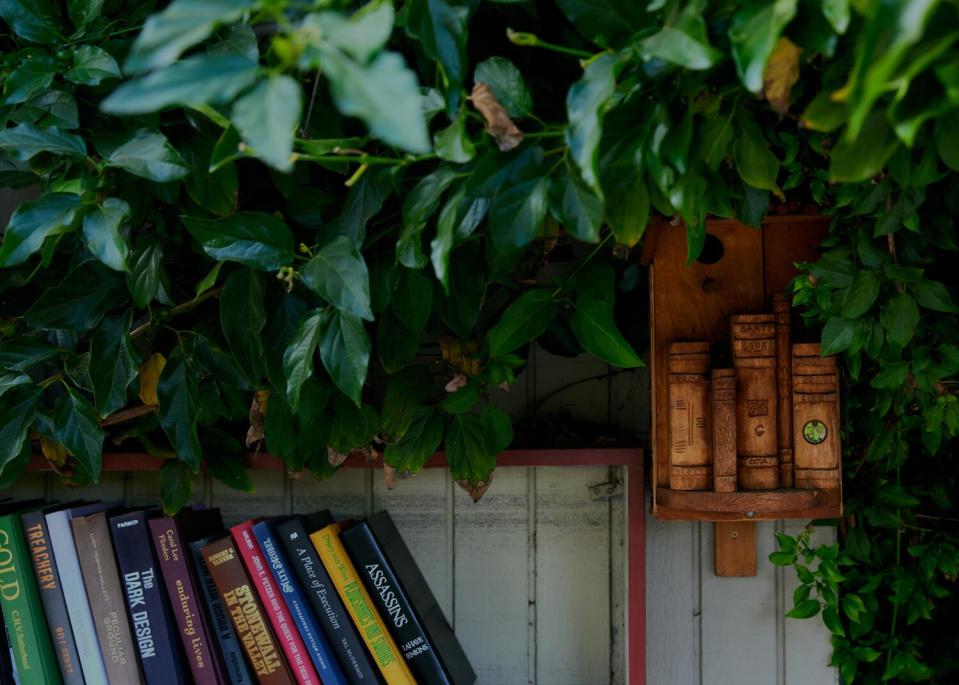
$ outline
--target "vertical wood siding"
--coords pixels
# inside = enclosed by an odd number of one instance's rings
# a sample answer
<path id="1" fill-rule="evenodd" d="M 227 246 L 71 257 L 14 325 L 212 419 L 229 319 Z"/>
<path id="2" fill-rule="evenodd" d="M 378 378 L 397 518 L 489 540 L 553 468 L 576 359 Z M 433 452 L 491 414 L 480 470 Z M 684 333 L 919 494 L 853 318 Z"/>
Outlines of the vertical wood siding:
<path id="1" fill-rule="evenodd" d="M 626 535 L 623 499 L 591 500 L 587 486 L 625 477 L 618 468 L 510 468 L 498 469 L 488 494 L 477 505 L 440 470 L 430 470 L 387 491 L 379 472 L 350 470 L 322 483 L 305 476 L 292 481 L 280 472 L 253 472 L 256 494 L 239 493 L 207 478 L 197 480 L 194 499 L 220 508 L 229 524 L 251 517 L 329 508 L 339 517 L 360 517 L 382 508 L 389 509 L 470 657 L 483 685 L 624 685 L 626 681 L 625 595 L 627 584 L 644 581 L 626 577 Z M 828 685 L 837 681 L 834 671 L 828 668 L 828 634 L 821 622 L 784 619 L 795 584 L 793 574 L 773 567 L 766 559 L 774 544 L 774 530 L 797 531 L 802 523 L 760 523 L 758 535 L 758 570 L 756 578 L 716 578 L 712 571 L 712 525 L 680 522 L 660 523 L 647 516 L 646 571 L 647 682 L 651 685 Z M 562 409 L 579 418 L 609 423 L 649 436 L 649 385 L 646 371 L 610 374 L 608 367 L 586 356 L 570 361 L 536 349 L 528 369 L 502 401 L 517 416 L 563 386 L 580 379 L 592 379 L 548 396 L 539 410 L 545 415 Z M 108 473 L 98 488 L 81 492 L 83 496 L 151 505 L 160 499 L 157 474 Z M 17 487 L 15 495 L 71 499 L 79 494 L 60 485 L 50 476 L 29 473 Z M 834 532 L 821 528 L 817 533 L 828 540 Z"/>

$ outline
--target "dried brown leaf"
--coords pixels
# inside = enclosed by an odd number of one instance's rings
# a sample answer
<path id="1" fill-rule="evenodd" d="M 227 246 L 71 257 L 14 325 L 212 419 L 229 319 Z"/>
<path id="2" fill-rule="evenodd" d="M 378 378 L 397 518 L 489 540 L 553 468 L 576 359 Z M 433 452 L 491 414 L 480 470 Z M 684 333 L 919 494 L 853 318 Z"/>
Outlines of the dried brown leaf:
<path id="1" fill-rule="evenodd" d="M 789 107 L 789 98 L 791 89 L 799 79 L 799 57 L 802 49 L 796 45 L 787 37 L 780 37 L 767 63 L 764 73 L 763 95 L 768 100 L 775 111 L 781 115 L 785 114 Z"/>
<path id="2" fill-rule="evenodd" d="M 158 382 L 167 361 L 165 357 L 160 353 L 153 353 L 141 366 L 139 370 L 139 397 L 144 404 L 150 406 L 157 406 L 159 403 L 157 392 Z"/>
<path id="3" fill-rule="evenodd" d="M 255 443 L 265 438 L 264 423 L 267 410 L 270 391 L 266 390 L 259 390 L 255 394 L 251 404 L 249 416 L 250 424 L 246 437 L 246 446 L 249 447 Z"/>
<path id="4" fill-rule="evenodd" d="M 468 99 L 472 102 L 473 106 L 480 112 L 486 121 L 486 131 L 492 136 L 500 150 L 505 152 L 514 149 L 522 142 L 524 134 L 510 118 L 504 107 L 499 103 L 490 87 L 486 83 L 476 82 Z"/>
<path id="5" fill-rule="evenodd" d="M 335 468 L 338 467 L 344 463 L 348 457 L 348 454 L 342 453 L 335 450 L 331 447 L 327 447 L 328 460 L 330 465 Z"/>
<path id="6" fill-rule="evenodd" d="M 67 464 L 69 453 L 64 445 L 40 434 L 39 439 L 42 454 L 58 473 L 62 471 Z"/>
<path id="7" fill-rule="evenodd" d="M 444 387 L 444 389 L 447 393 L 451 393 L 455 392 L 462 387 L 468 384 L 468 378 L 465 373 L 457 372 L 453 376 Z"/>
<path id="8" fill-rule="evenodd" d="M 486 493 L 492 480 L 493 475 L 492 471 L 485 481 L 480 481 L 474 484 L 466 480 L 458 480 L 457 484 L 469 494 L 474 502 L 475 503 L 479 501 Z"/>

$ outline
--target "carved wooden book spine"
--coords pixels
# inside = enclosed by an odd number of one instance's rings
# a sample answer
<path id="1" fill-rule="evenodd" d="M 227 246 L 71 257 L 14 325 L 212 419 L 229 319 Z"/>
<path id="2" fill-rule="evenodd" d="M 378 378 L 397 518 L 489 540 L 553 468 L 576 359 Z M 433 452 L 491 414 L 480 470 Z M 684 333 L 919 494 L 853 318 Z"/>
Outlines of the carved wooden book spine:
<path id="1" fill-rule="evenodd" d="M 713 369 L 711 376 L 711 415 L 714 488 L 715 492 L 735 492 L 737 488 L 736 416 L 736 378 L 734 369 Z"/>
<path id="2" fill-rule="evenodd" d="M 731 317 L 733 359 L 737 378 L 736 431 L 738 462 L 738 484 L 741 489 L 775 489 L 779 486 L 778 401 L 776 370 L 776 329 L 773 314 L 739 315 Z"/>
<path id="3" fill-rule="evenodd" d="M 669 387 L 670 488 L 674 490 L 708 490 L 713 483 L 712 442 L 709 421 L 710 408 L 708 375 L 710 362 L 708 341 L 687 343 L 670 343 L 669 348 Z"/>
<path id="4" fill-rule="evenodd" d="M 810 489 L 834 489 L 840 486 L 839 403 L 839 389 L 837 365 L 834 357 L 820 357 L 821 346 L 817 344 L 797 344 L 792 346 L 793 396 L 793 435 L 796 487 Z"/>
<path id="5" fill-rule="evenodd" d="M 786 294 L 776 294 L 774 298 L 774 308 L 776 339 L 776 368 L 778 399 L 778 430 L 780 486 L 784 488 L 790 488 L 794 486 L 792 410 L 792 367 L 790 355 L 791 349 L 791 323 L 790 319 L 791 301 Z"/>

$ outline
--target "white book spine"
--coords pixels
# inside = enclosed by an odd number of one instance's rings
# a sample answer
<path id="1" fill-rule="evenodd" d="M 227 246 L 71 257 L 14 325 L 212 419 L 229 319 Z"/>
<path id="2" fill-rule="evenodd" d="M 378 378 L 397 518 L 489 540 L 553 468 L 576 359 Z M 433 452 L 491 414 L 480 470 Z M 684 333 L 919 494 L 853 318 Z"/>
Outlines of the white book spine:
<path id="1" fill-rule="evenodd" d="M 46 519 L 49 535 L 70 621 L 78 651 L 84 680 L 87 685 L 110 685 L 96 634 L 93 617 L 89 604 L 77 555 L 68 511 L 62 510 L 46 514 Z"/>

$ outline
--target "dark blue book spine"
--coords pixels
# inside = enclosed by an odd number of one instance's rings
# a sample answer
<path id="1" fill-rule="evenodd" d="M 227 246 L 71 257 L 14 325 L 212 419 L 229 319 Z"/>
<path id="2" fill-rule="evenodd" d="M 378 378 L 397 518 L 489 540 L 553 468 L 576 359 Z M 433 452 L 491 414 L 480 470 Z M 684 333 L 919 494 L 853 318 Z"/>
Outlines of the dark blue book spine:
<path id="1" fill-rule="evenodd" d="M 61 675 L 65 685 L 84 685 L 84 680 L 80 665 L 79 654 L 70 622 L 65 599 L 51 544 L 45 516 L 42 509 L 23 514 L 21 518 L 36 577 L 39 592 L 50 631 L 51 638 Z"/>
<path id="2" fill-rule="evenodd" d="M 223 606 L 223 602 L 199 550 L 217 538 L 203 538 L 189 544 L 192 562 L 211 621 L 211 628 L 217 641 L 225 668 L 225 672 L 230 679 L 231 685 L 254 685 L 255 681 L 251 675 L 243 654 L 242 648 L 233 625 Z"/>
<path id="3" fill-rule="evenodd" d="M 277 526 L 277 534 L 285 550 L 287 559 L 303 590 L 343 669 L 352 685 L 370 685 L 380 682 L 377 669 L 371 661 L 346 609 L 331 581 L 309 538 L 309 534 L 301 518 L 296 517 Z"/>
<path id="4" fill-rule="evenodd" d="M 314 666 L 324 685 L 349 685 L 344 674 L 297 581 L 290 571 L 285 555 L 280 547 L 278 538 L 269 522 L 261 521 L 253 526 L 253 532 L 267 560 L 270 569 L 295 624 L 307 649 Z"/>
<path id="5" fill-rule="evenodd" d="M 387 625 L 418 683 L 422 685 L 450 685 L 439 659 L 394 572 L 386 560 L 367 523 L 361 522 L 340 534 L 340 538 L 384 621 Z"/>
<path id="6" fill-rule="evenodd" d="M 142 671 L 148 685 L 188 684 L 184 663 L 181 656 L 157 561 L 154 555 L 146 513 L 139 511 L 112 517 L 109 520 L 117 564 L 120 572 L 133 638 L 136 643 Z"/>

